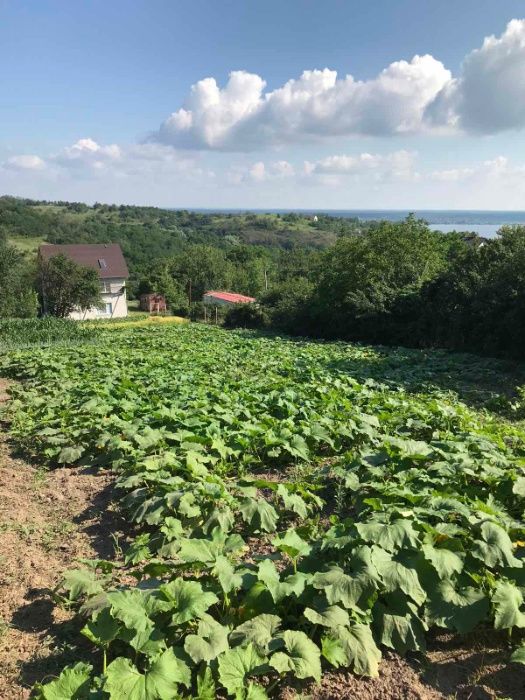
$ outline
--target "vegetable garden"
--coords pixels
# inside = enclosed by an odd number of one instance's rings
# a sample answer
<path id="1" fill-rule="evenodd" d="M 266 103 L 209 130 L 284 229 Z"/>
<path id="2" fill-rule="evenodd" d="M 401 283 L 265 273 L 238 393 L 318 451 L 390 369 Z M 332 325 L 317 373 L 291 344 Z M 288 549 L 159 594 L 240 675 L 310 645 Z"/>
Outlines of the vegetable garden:
<path id="1" fill-rule="evenodd" d="M 128 514 L 134 538 L 121 559 L 84 562 L 80 568 L 66 572 L 56 595 L 61 604 L 77 608 L 83 634 L 97 650 L 93 665 L 81 661 L 35 691 L 40 700 L 75 698 L 126 700 L 233 697 L 242 700 L 272 697 L 283 683 L 320 678 L 326 668 L 348 667 L 360 675 L 377 675 L 383 649 L 424 653 L 426 631 L 436 626 L 464 634 L 483 624 L 509 632 L 509 661 L 524 663 L 525 594 L 525 470 L 523 433 L 517 428 L 470 409 L 450 393 L 427 387 L 429 363 L 407 375 L 406 369 L 382 369 L 380 352 L 350 344 L 296 341 L 194 325 L 99 330 L 98 343 L 13 352 L 2 360 L 2 374 L 24 381 L 13 387 L 9 415 L 13 440 L 27 453 L 51 466 L 85 463 L 115 470 L 115 497 Z"/>

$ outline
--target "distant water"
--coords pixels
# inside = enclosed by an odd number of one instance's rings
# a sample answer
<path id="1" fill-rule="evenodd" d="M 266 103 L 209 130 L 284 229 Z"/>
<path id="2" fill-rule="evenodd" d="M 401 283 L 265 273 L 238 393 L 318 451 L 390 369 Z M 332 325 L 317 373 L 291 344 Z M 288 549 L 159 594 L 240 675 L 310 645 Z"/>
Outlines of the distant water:
<path id="1" fill-rule="evenodd" d="M 471 231 L 488 238 L 494 237 L 501 226 L 507 224 L 525 224 L 525 211 L 498 211 L 468 210 L 414 210 L 413 213 L 418 217 L 425 219 L 433 229 L 444 232 L 457 231 Z M 248 211 L 255 213 L 278 213 L 283 214 L 292 212 L 305 215 L 325 214 L 338 217 L 349 218 L 357 218 L 364 221 L 381 220 L 399 221 L 409 214 L 411 210 L 340 210 L 286 209 L 226 209 L 222 210 L 201 209 L 193 211 L 231 213 L 240 213 Z"/>

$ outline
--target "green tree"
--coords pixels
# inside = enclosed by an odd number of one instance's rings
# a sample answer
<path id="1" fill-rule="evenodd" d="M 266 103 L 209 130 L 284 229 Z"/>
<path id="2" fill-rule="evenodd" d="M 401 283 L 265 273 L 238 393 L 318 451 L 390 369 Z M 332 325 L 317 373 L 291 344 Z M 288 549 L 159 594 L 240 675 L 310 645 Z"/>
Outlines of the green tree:
<path id="1" fill-rule="evenodd" d="M 32 267 L 18 250 L 9 244 L 4 236 L 0 235 L 0 317 L 29 317 L 36 316 L 37 308 L 37 297 L 34 287 L 34 276 Z"/>
<path id="2" fill-rule="evenodd" d="M 316 296 L 317 324 L 325 334 L 332 336 L 388 342 L 384 325 L 403 299 L 411 297 L 444 268 L 447 256 L 446 238 L 441 234 L 430 231 L 425 222 L 411 215 L 401 222 L 381 222 L 364 235 L 342 238 L 324 254 L 319 267 L 320 276 Z"/>
<path id="3" fill-rule="evenodd" d="M 43 309 L 44 313 L 59 317 L 67 317 L 75 310 L 84 311 L 101 304 L 100 283 L 96 270 L 79 265 L 72 260 L 63 255 L 56 255 L 46 261 L 40 259 L 39 266 L 39 284 Z"/>
<path id="4" fill-rule="evenodd" d="M 204 292 L 214 288 L 229 288 L 232 280 L 232 267 L 222 250 L 208 245 L 197 244 L 189 247 L 179 254 L 170 259 L 168 263 L 168 269 L 171 276 L 187 294 L 188 303 L 201 301 Z"/>

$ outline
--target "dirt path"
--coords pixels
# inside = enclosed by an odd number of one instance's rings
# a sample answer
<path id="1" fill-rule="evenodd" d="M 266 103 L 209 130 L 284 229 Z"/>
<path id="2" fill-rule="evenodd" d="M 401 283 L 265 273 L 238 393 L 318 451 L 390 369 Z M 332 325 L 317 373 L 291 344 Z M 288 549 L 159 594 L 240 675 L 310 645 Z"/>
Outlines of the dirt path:
<path id="1" fill-rule="evenodd" d="M 79 635 L 69 613 L 54 604 L 49 594 L 65 569 L 75 566 L 79 558 L 107 558 L 113 555 L 111 533 L 119 533 L 123 524 L 110 505 L 111 478 L 109 473 L 93 473 L 83 468 L 66 468 L 53 471 L 45 471 L 14 457 L 10 451 L 4 426 L 0 426 L 0 700 L 20 700 L 28 698 L 34 682 L 48 676 L 58 674 L 65 664 L 79 659 Z M 0 401 L 5 400 L 6 383 L 0 379 Z"/>

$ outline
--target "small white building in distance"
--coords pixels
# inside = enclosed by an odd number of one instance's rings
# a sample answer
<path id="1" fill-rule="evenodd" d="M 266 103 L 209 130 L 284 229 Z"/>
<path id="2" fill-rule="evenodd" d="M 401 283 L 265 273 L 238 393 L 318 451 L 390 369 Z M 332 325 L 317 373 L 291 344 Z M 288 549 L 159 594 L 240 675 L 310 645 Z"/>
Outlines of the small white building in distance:
<path id="1" fill-rule="evenodd" d="M 46 244 L 39 247 L 39 254 L 44 261 L 58 255 L 63 255 L 78 264 L 95 269 L 99 275 L 101 294 L 102 308 L 93 308 L 86 311 L 75 311 L 69 316 L 73 319 L 80 320 L 103 318 L 119 318 L 126 317 L 128 313 L 126 290 L 126 282 L 129 277 L 128 269 L 119 244 L 72 244 L 62 245 Z"/>
<path id="2" fill-rule="evenodd" d="M 257 300 L 252 297 L 236 293 L 212 290 L 205 293 L 202 299 L 203 303 L 207 305 L 218 306 L 232 306 L 238 304 L 246 304 L 253 303 Z"/>

